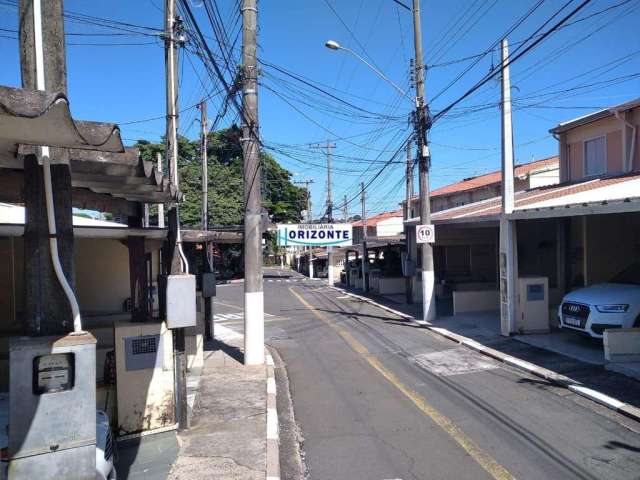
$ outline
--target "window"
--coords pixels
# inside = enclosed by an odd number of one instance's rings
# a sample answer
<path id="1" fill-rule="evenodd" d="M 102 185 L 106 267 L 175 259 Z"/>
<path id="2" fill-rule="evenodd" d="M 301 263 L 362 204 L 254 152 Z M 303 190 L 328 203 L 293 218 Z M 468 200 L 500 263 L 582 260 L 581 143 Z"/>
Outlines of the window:
<path id="1" fill-rule="evenodd" d="M 591 176 L 603 174 L 606 170 L 606 150 L 605 137 L 604 136 L 585 141 L 585 176 Z"/>

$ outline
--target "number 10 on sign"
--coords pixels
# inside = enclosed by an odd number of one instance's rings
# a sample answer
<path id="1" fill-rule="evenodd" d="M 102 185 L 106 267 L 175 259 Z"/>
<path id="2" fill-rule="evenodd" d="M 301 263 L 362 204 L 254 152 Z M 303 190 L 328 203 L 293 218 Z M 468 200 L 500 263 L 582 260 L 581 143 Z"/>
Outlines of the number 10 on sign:
<path id="1" fill-rule="evenodd" d="M 434 225 L 429 224 L 427 225 L 416 225 L 416 239 L 417 243 L 435 243 L 435 232 Z"/>

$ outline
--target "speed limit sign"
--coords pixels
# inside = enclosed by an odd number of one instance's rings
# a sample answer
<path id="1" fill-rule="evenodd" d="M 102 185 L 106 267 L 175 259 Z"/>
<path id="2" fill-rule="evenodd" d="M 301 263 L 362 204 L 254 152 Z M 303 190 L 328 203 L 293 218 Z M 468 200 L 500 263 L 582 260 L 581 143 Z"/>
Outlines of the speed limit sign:
<path id="1" fill-rule="evenodd" d="M 427 225 L 416 225 L 416 239 L 417 243 L 435 243 L 435 232 L 434 225 L 429 224 Z"/>

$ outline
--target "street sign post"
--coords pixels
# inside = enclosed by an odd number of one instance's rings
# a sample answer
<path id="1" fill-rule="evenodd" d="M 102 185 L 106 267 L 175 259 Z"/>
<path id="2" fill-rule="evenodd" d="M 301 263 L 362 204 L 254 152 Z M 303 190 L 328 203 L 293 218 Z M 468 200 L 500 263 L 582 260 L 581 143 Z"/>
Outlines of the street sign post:
<path id="1" fill-rule="evenodd" d="M 348 223 L 340 223 L 338 224 L 284 224 L 278 225 L 278 229 L 277 242 L 279 246 L 290 246 L 294 245 L 313 246 L 348 246 L 352 245 L 352 225 Z"/>
<path id="2" fill-rule="evenodd" d="M 435 230 L 434 225 L 430 224 L 425 225 L 416 225 L 416 243 L 435 243 Z"/>

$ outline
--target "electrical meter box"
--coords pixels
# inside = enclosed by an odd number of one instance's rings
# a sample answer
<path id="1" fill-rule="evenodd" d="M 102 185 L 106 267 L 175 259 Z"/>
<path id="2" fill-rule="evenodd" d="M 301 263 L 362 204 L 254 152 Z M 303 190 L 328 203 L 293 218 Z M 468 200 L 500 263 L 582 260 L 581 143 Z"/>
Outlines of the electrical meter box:
<path id="1" fill-rule="evenodd" d="M 205 272 L 201 274 L 202 278 L 202 284 L 201 286 L 202 296 L 206 298 L 210 297 L 214 297 L 216 294 L 216 285 L 215 274 L 212 272 Z"/>
<path id="2" fill-rule="evenodd" d="M 171 329 L 196 326 L 196 277 L 193 275 L 167 275 L 166 298 L 166 313 L 167 327 Z"/>
<path id="3" fill-rule="evenodd" d="M 96 340 L 90 333 L 60 337 L 19 337 L 10 339 L 9 358 L 10 373 L 9 400 L 9 436 L 8 440 L 9 479 L 35 478 L 42 480 L 63 478 L 68 479 L 82 479 L 95 478 L 96 414 Z"/>
<path id="4" fill-rule="evenodd" d="M 549 309 L 548 286 L 548 277 L 543 277 L 523 276 L 518 279 L 517 313 L 516 316 L 516 330 L 521 333 L 541 333 L 549 331 Z"/>

